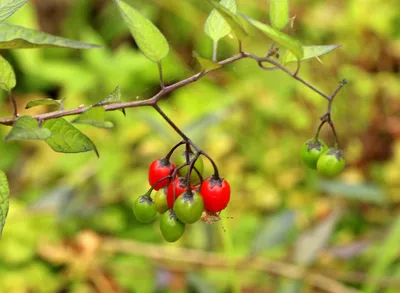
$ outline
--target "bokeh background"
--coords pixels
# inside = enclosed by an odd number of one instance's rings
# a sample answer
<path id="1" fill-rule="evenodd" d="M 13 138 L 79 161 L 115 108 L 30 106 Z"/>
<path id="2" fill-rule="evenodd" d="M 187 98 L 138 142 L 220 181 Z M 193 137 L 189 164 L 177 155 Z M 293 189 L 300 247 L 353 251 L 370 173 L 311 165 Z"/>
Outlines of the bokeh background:
<path id="1" fill-rule="evenodd" d="M 400 3 L 396 0 L 349 0 L 343 1 L 291 0 L 291 16 L 296 15 L 294 27 L 288 31 L 306 45 L 343 44 L 341 48 L 321 58 L 322 63 L 315 59 L 302 63 L 300 75 L 330 94 L 344 77 L 350 82 L 337 97 L 333 107 L 333 117 L 347 161 L 347 169 L 337 179 L 327 180 L 302 165 L 299 156 L 300 145 L 313 135 L 327 106 L 324 99 L 283 73 L 262 71 L 252 60 L 241 60 L 171 94 L 160 105 L 194 141 L 212 156 L 219 166 L 221 174 L 232 184 L 232 199 L 228 209 L 221 214 L 221 221 L 210 225 L 201 222 L 188 227 L 182 239 L 173 244 L 166 243 L 160 235 L 158 221 L 145 225 L 135 221 L 131 207 L 135 199 L 147 190 L 147 166 L 156 158 L 163 156 L 180 139 L 152 109 L 142 108 L 128 109 L 126 118 L 119 112 L 106 114 L 115 125 L 110 131 L 78 126 L 98 145 L 100 160 L 92 153 L 72 155 L 54 153 L 44 142 L 0 142 L 0 168 L 8 173 L 12 195 L 10 212 L 0 244 L 0 292 L 9 293 L 31 292 L 200 292 L 400 292 L 400 282 L 400 103 Z M 52 110 L 46 107 L 23 110 L 28 100 L 65 97 L 66 108 L 92 104 L 104 98 L 119 84 L 125 101 L 148 98 L 158 91 L 157 68 L 138 51 L 111 0 L 32 0 L 9 20 L 16 24 L 71 38 L 104 45 L 104 49 L 83 51 L 46 49 L 1 51 L 16 69 L 18 83 L 15 94 L 22 113 L 30 115 Z M 166 83 L 173 83 L 196 72 L 196 64 L 192 57 L 193 50 L 206 57 L 211 57 L 212 44 L 203 31 L 203 24 L 211 8 L 204 1 L 130 0 L 130 4 L 137 8 L 157 25 L 169 40 L 171 51 L 164 63 Z M 239 11 L 263 21 L 268 21 L 268 0 L 238 1 Z M 261 55 L 267 52 L 271 42 L 258 36 L 246 40 L 244 49 Z M 237 42 L 227 36 L 220 44 L 219 60 L 235 54 Z M 12 110 L 4 94 L 0 101 L 0 116 L 11 116 Z M 321 136 L 330 144 L 334 143 L 332 134 L 325 128 Z M 2 138 L 9 131 L 9 127 L 0 127 Z M 211 166 L 207 164 L 206 173 L 211 174 Z"/>

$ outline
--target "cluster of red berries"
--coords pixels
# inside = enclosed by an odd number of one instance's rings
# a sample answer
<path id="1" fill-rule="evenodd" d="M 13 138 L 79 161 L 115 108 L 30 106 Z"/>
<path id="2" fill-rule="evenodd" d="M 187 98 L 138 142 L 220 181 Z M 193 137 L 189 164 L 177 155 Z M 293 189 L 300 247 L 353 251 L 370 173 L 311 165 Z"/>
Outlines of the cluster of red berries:
<path id="1" fill-rule="evenodd" d="M 332 177 L 337 175 L 341 173 L 344 168 L 346 163 L 344 158 L 343 151 L 337 147 L 328 148 L 325 142 L 317 138 L 313 138 L 306 141 L 302 146 L 300 153 L 302 161 L 307 166 L 312 169 L 316 169 L 320 174 L 328 177 Z"/>
<path id="2" fill-rule="evenodd" d="M 148 179 L 151 187 L 147 193 L 139 197 L 135 202 L 133 208 L 134 213 L 138 221 L 145 223 L 149 223 L 155 219 L 157 212 L 161 214 L 160 221 L 160 230 L 165 240 L 169 242 L 175 242 L 183 235 L 186 224 L 192 224 L 200 220 L 207 221 L 207 214 L 218 217 L 218 213 L 227 207 L 230 199 L 230 187 L 228 182 L 224 179 L 219 177 L 218 172 L 214 164 L 215 174 L 203 180 L 202 176 L 204 165 L 200 152 L 194 153 L 189 147 L 176 159 L 175 164 L 170 161 L 170 157 L 175 148 L 173 148 L 169 154 L 164 158 L 153 161 L 150 166 L 148 172 Z M 157 191 L 153 199 L 151 195 L 152 189 Z"/>

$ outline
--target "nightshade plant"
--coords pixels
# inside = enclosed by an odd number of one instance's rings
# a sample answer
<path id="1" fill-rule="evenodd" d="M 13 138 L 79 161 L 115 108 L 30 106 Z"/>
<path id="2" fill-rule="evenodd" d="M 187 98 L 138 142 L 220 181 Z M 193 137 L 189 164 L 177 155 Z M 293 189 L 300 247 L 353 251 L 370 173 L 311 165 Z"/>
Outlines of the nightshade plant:
<path id="1" fill-rule="evenodd" d="M 217 165 L 211 157 L 197 146 L 164 112 L 158 104 L 161 99 L 173 91 L 197 81 L 209 73 L 222 67 L 243 59 L 254 60 L 262 70 L 281 70 L 294 79 L 323 97 L 328 102 L 327 111 L 321 118 L 321 123 L 314 137 L 306 142 L 301 150 L 301 157 L 307 166 L 318 170 L 322 175 L 333 176 L 341 172 L 345 164 L 343 152 L 340 148 L 331 114 L 332 104 L 340 89 L 347 83 L 344 79 L 330 96 L 323 92 L 299 76 L 301 61 L 321 56 L 341 46 L 339 45 L 305 46 L 285 32 L 289 22 L 289 1 L 270 0 L 270 19 L 271 25 L 263 23 L 239 12 L 235 0 L 198 0 L 210 3 L 212 10 L 205 23 L 205 32 L 213 41 L 213 54 L 208 58 L 193 53 L 202 69 L 197 73 L 173 84 L 166 84 L 163 77 L 162 60 L 169 54 L 169 43 L 157 27 L 133 7 L 121 0 L 113 0 L 141 52 L 159 68 L 160 91 L 146 100 L 121 102 L 120 88 L 117 86 L 114 92 L 102 100 L 88 107 L 80 106 L 74 109 L 64 109 L 63 100 L 44 99 L 28 102 L 26 109 L 41 105 L 56 105 L 60 110 L 32 116 L 20 116 L 11 90 L 17 85 L 13 67 L 0 55 L 0 88 L 6 91 L 13 106 L 13 116 L 0 118 L 0 125 L 13 126 L 4 140 L 44 140 L 55 152 L 70 153 L 93 151 L 100 156 L 93 141 L 73 125 L 86 124 L 102 128 L 110 128 L 114 125 L 105 119 L 105 111 L 121 110 L 125 115 L 125 109 L 144 106 L 151 107 L 181 136 L 182 140 L 174 146 L 166 156 L 155 160 L 149 168 L 149 181 L 151 188 L 143 195 L 139 196 L 134 205 L 133 210 L 139 221 L 150 222 L 156 217 L 157 212 L 162 214 L 160 225 L 161 233 L 166 240 L 172 242 L 178 240 L 184 232 L 185 224 L 192 224 L 200 220 L 211 224 L 219 219 L 219 213 L 228 205 L 230 198 L 230 187 L 228 181 L 220 176 Z M 46 48 L 99 49 L 100 46 L 58 37 L 30 29 L 3 23 L 28 1 L 27 0 L 2 0 L 0 4 L 0 49 L 29 48 Z M 258 56 L 245 50 L 243 40 L 249 37 L 250 28 L 258 31 L 273 42 L 265 56 Z M 218 42 L 230 33 L 234 34 L 238 42 L 238 54 L 222 60 L 218 60 Z M 4 173 L 0 170 L 0 235 L 3 229 L 8 210 L 8 201 L 9 191 L 7 179 Z M 330 125 L 335 139 L 334 147 L 329 148 L 317 138 L 323 125 Z M 203 178 L 203 157 L 213 165 L 213 174 Z M 180 146 L 184 147 L 177 162 L 170 162 L 171 156 Z M 296 70 L 292 71 L 285 66 L 289 63 L 296 63 Z M 77 117 L 70 122 L 62 117 L 75 115 Z M 150 196 L 154 188 L 158 193 L 154 199 Z"/>

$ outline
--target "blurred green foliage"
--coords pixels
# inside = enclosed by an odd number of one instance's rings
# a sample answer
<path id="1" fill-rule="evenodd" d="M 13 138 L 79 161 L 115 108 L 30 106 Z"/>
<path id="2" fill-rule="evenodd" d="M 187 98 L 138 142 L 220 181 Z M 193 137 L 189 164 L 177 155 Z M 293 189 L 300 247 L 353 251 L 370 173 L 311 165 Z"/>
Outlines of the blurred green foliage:
<path id="1" fill-rule="evenodd" d="M 322 57 L 323 65 L 315 59 L 302 63 L 300 75 L 329 94 L 343 77 L 350 82 L 335 99 L 333 116 L 348 163 L 345 171 L 336 181 L 327 181 L 300 164 L 299 151 L 301 144 L 313 135 L 326 106 L 324 99 L 283 73 L 262 71 L 251 59 L 237 62 L 171 94 L 160 106 L 217 162 L 221 173 L 232 185 L 232 199 L 220 222 L 209 225 L 202 223 L 190 226 L 181 240 L 175 244 L 166 244 L 161 237 L 157 221 L 148 225 L 138 223 L 131 212 L 132 202 L 147 190 L 147 166 L 156 158 L 163 156 L 180 139 L 153 110 L 145 108 L 128 109 L 126 118 L 119 112 L 107 113 L 105 118 L 116 126 L 112 129 L 97 129 L 80 124 L 78 128 L 90 136 L 98 147 L 101 156 L 98 160 L 94 153 L 72 155 L 55 153 L 43 142 L 0 142 L 0 169 L 7 172 L 12 196 L 9 215 L 0 244 L 0 292 L 236 292 L 305 292 L 315 292 L 311 282 L 295 282 L 253 269 L 225 270 L 205 265 L 191 266 L 170 261 L 159 261 L 151 252 L 135 251 L 131 253 L 97 251 L 102 239 L 124 239 L 157 245 L 164 248 L 183 247 L 219 253 L 226 258 L 228 265 L 237 258 L 250 256 L 306 265 L 359 289 L 378 290 L 381 276 L 386 276 L 385 288 L 378 292 L 398 292 L 400 267 L 397 241 L 400 194 L 400 3 L 396 0 L 379 1 L 375 0 L 321 1 L 292 0 L 289 16 L 296 16 L 293 28 L 287 30 L 305 45 L 343 44 L 342 48 Z M 104 49 L 81 51 L 61 49 L 14 50 L 3 53 L 17 71 L 17 85 L 15 93 L 21 114 L 31 115 L 51 110 L 51 105 L 22 110 L 30 100 L 48 98 L 65 100 L 66 109 L 93 104 L 103 99 L 119 85 L 124 101 L 148 98 L 158 90 L 158 68 L 139 52 L 112 1 L 88 0 L 31 1 L 11 18 L 12 23 L 71 38 L 103 45 Z M 203 33 L 203 25 L 211 8 L 204 1 L 130 0 L 131 4 L 157 25 L 169 41 L 170 53 L 163 63 L 167 83 L 175 82 L 196 72 L 192 51 L 211 58 L 213 42 Z M 268 17 L 268 0 L 238 0 L 239 11 L 264 22 Z M 271 44 L 266 38 L 254 37 L 244 42 L 245 51 L 265 54 Z M 230 57 L 237 49 L 236 41 L 228 37 L 220 43 L 219 58 Z M 1 96 L 0 116 L 9 116 L 13 112 L 5 94 Z M 333 144 L 331 133 L 323 131 L 322 136 L 328 143 Z M 363 285 L 370 270 L 378 278 Z M 5 138 L 10 128 L 0 127 L 0 135 Z M 207 163 L 205 172 L 210 175 L 212 168 Z M 385 255 L 381 248 L 387 237 Z"/>

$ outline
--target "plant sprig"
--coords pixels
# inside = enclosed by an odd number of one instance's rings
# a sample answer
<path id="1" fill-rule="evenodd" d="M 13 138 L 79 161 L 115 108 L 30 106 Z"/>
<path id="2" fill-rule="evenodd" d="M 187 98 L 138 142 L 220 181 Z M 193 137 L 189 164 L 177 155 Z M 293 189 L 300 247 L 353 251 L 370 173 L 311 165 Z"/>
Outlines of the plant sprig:
<path id="1" fill-rule="evenodd" d="M 167 86 L 162 87 L 159 92 L 150 98 L 145 100 L 113 103 L 113 104 L 103 106 L 106 111 L 112 111 L 138 107 L 149 106 L 153 107 L 157 110 L 159 101 L 168 94 L 180 88 L 195 82 L 209 73 L 217 69 L 207 70 L 195 74 L 187 78 Z M 260 68 L 263 69 L 263 63 L 268 63 L 275 66 L 279 69 L 283 71 L 296 80 L 300 82 L 330 102 L 330 106 L 334 98 L 344 85 L 342 82 L 332 95 L 328 95 L 317 88 L 309 82 L 297 75 L 285 66 L 281 64 L 276 60 L 271 57 L 265 56 L 258 56 L 254 54 L 246 52 L 243 52 L 218 62 L 219 65 L 223 66 L 234 63 L 243 59 L 251 59 L 257 62 Z M 34 118 L 41 121 L 68 116 L 81 114 L 91 107 L 81 107 L 81 106 L 74 109 L 66 110 L 60 110 L 32 116 Z M 0 124 L 8 126 L 12 126 L 14 122 L 19 118 L 17 117 L 0 117 Z M 184 139 L 184 134 L 177 131 Z"/>

